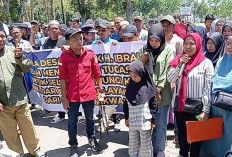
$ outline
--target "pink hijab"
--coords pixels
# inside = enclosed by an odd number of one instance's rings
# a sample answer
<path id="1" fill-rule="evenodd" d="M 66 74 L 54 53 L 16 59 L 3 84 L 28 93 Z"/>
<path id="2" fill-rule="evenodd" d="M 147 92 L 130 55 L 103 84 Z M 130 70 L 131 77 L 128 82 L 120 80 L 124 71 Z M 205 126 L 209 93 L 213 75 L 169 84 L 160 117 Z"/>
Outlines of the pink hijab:
<path id="1" fill-rule="evenodd" d="M 196 52 L 192 55 L 190 59 L 186 65 L 182 75 L 182 78 L 180 90 L 178 96 L 178 111 L 180 112 L 182 111 L 185 104 L 186 99 L 187 81 L 187 76 L 190 71 L 195 67 L 198 65 L 206 58 L 203 53 L 202 46 L 202 40 L 200 36 L 196 33 L 190 33 L 184 38 L 184 42 L 188 36 L 190 36 L 194 38 L 196 45 Z M 178 66 L 180 59 L 182 55 L 186 53 L 184 51 L 182 54 L 177 56 L 169 63 L 171 67 L 172 67 L 176 68 L 174 67 Z"/>

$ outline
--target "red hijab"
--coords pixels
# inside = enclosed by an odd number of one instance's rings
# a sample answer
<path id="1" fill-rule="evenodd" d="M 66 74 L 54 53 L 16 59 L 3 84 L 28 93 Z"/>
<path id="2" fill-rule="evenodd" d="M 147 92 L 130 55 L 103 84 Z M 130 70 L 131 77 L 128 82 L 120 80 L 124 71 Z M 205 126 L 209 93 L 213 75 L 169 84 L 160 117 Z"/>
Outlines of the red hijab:
<path id="1" fill-rule="evenodd" d="M 190 59 L 186 65 L 182 75 L 182 79 L 180 89 L 178 96 L 178 110 L 179 112 L 182 111 L 185 104 L 186 98 L 187 80 L 187 76 L 190 71 L 195 67 L 201 63 L 205 58 L 204 53 L 203 55 L 202 44 L 202 40 L 200 36 L 196 33 L 191 33 L 185 37 L 184 40 L 185 41 L 188 36 L 192 36 L 195 41 L 196 45 L 196 51 L 191 57 L 190 55 Z M 182 55 L 186 53 L 184 51 L 182 54 L 177 56 L 169 63 L 171 67 L 172 67 L 176 68 L 174 67 L 178 66 L 180 59 Z"/>

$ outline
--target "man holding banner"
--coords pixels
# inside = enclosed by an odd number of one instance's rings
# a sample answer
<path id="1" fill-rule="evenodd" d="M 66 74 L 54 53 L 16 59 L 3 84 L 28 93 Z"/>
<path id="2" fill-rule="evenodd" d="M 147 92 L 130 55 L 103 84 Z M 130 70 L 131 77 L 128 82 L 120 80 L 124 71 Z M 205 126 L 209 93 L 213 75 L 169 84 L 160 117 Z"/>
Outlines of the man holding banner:
<path id="1" fill-rule="evenodd" d="M 102 84 L 101 76 L 102 76 L 100 68 L 95 53 L 91 50 L 83 47 L 83 39 L 82 32 L 76 29 L 69 28 L 65 35 L 66 41 L 70 48 L 62 53 L 60 57 L 59 64 L 59 68 L 60 74 L 59 78 L 61 82 L 62 103 L 64 108 L 68 113 L 69 120 L 68 127 L 69 140 L 71 155 L 69 156 L 74 157 L 78 156 L 77 149 L 78 142 L 76 137 L 77 133 L 77 118 L 80 105 L 81 103 L 84 110 L 85 115 L 86 119 L 86 130 L 89 143 L 93 151 L 98 151 L 101 149 L 96 139 L 95 134 L 94 118 L 93 117 L 94 101 L 97 97 L 95 88 L 94 77 L 98 85 L 100 94 L 98 98 L 104 98 L 105 95 L 101 92 L 104 92 Z"/>

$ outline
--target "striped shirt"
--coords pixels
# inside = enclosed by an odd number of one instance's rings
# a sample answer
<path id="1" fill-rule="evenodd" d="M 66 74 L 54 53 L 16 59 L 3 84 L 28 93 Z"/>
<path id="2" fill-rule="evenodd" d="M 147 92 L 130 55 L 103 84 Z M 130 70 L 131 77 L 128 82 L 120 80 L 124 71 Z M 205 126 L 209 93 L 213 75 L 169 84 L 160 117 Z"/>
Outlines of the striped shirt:
<path id="1" fill-rule="evenodd" d="M 187 91 L 186 98 L 201 99 L 202 99 L 203 107 L 203 111 L 207 113 L 209 113 L 211 105 L 211 85 L 212 77 L 214 74 L 214 68 L 212 62 L 208 59 L 206 58 L 205 60 L 201 62 L 198 66 L 194 67 L 188 74 L 187 79 Z M 175 83 L 179 73 L 180 69 L 178 66 L 175 68 L 171 67 L 169 71 L 167 76 L 168 82 L 173 83 Z"/>

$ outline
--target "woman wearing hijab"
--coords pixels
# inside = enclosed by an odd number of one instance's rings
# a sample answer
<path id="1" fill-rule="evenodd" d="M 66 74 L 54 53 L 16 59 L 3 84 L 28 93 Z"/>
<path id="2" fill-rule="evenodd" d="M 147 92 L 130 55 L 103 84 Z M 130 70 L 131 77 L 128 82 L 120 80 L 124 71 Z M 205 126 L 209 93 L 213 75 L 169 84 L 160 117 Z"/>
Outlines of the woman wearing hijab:
<path id="1" fill-rule="evenodd" d="M 232 23 L 228 22 L 229 23 L 225 23 L 222 29 L 222 33 L 226 39 L 227 41 L 228 37 L 232 34 Z"/>
<path id="2" fill-rule="evenodd" d="M 210 31 L 210 35 L 215 32 L 222 32 L 222 27 L 223 25 L 222 20 L 218 19 L 217 19 L 213 21 L 211 25 Z"/>
<path id="3" fill-rule="evenodd" d="M 202 26 L 196 26 L 195 29 L 195 33 L 199 34 L 201 36 L 202 42 L 202 46 L 203 50 L 202 48 L 203 52 L 205 52 L 207 48 L 206 49 L 207 35 L 206 29 Z"/>
<path id="4" fill-rule="evenodd" d="M 232 123 L 232 112 L 212 105 L 212 108 L 211 113 L 212 117 L 223 117 L 223 137 L 203 142 L 202 149 L 205 155 L 204 156 L 208 155 L 218 157 L 224 157 L 226 151 L 230 150 L 230 149 L 232 145 L 232 136 L 231 132 L 232 128 L 231 121 Z M 232 36 L 229 36 L 228 40 L 226 41 L 225 48 L 225 53 L 223 57 L 219 59 L 219 60 L 216 67 L 215 74 L 212 79 L 212 101 L 214 98 L 216 93 L 220 91 L 230 93 L 232 93 L 232 80 L 231 82 L 232 74 Z"/>
<path id="5" fill-rule="evenodd" d="M 186 121 L 194 121 L 196 120 L 195 116 L 198 114 L 191 113 L 184 110 L 185 108 L 186 100 L 193 99 L 197 100 L 201 100 L 203 104 L 201 119 L 199 119 L 203 121 L 208 119 L 210 109 L 210 105 L 209 98 L 210 100 L 211 82 L 211 78 L 214 73 L 214 69 L 211 61 L 204 56 L 202 49 L 202 41 L 200 36 L 196 33 L 191 33 L 187 35 L 184 41 L 184 52 L 180 55 L 176 56 L 174 60 L 169 63 L 171 67 L 168 73 L 167 78 L 170 83 L 175 83 L 179 75 L 181 64 L 185 63 L 186 65 L 182 74 L 180 88 L 179 92 L 177 96 L 177 103 L 178 107 L 175 112 L 178 130 L 178 134 L 180 149 L 179 154 L 184 157 L 188 157 L 188 153 L 190 152 L 190 157 L 198 157 L 200 152 L 201 142 L 195 142 L 191 143 L 191 144 L 187 142 Z"/>
<path id="6" fill-rule="evenodd" d="M 151 132 L 150 134 L 151 128 L 155 128 L 155 120 L 157 108 L 157 104 L 155 101 L 156 87 L 150 75 L 146 69 L 141 61 L 133 61 L 129 66 L 130 81 L 126 89 L 126 101 L 124 101 L 124 105 L 123 109 L 125 114 L 125 123 L 128 128 L 129 126 L 129 155 L 132 157 L 144 156 L 149 157 L 153 157 L 153 151 L 151 139 Z"/>
<path id="7" fill-rule="evenodd" d="M 212 61 L 214 67 L 215 67 L 218 60 L 219 60 L 220 56 L 222 56 L 224 52 L 224 38 L 222 34 L 218 32 L 216 32 L 212 34 L 208 37 L 207 42 L 207 49 L 205 53 L 205 57 Z"/>
<path id="8" fill-rule="evenodd" d="M 159 105 L 159 107 L 156 120 L 156 127 L 153 132 L 153 152 L 158 155 L 156 156 L 159 157 L 164 157 L 165 155 L 164 153 L 166 140 L 167 120 L 167 118 L 169 107 L 172 97 L 172 93 L 170 85 L 167 81 L 167 75 L 169 64 L 169 63 L 173 58 L 173 53 L 171 49 L 167 46 L 165 44 L 165 35 L 162 26 L 159 24 L 155 24 L 149 29 L 148 34 L 148 40 L 146 46 L 142 48 L 138 56 L 138 59 L 142 61 L 144 63 L 153 79 L 154 82 L 157 87 L 156 98 Z"/>
<path id="9" fill-rule="evenodd" d="M 193 33 L 196 26 L 197 25 L 190 23 L 192 24 L 187 24 L 186 27 L 186 34 L 188 34 Z"/>

